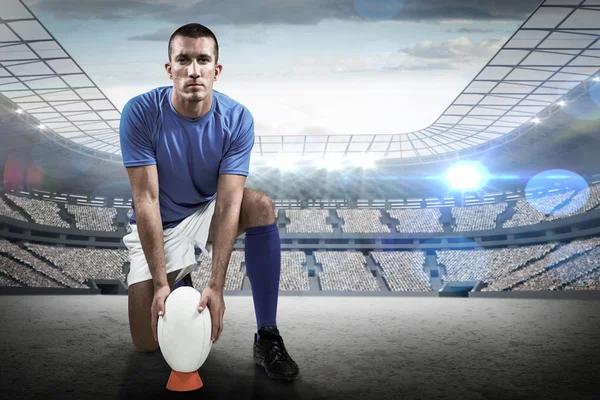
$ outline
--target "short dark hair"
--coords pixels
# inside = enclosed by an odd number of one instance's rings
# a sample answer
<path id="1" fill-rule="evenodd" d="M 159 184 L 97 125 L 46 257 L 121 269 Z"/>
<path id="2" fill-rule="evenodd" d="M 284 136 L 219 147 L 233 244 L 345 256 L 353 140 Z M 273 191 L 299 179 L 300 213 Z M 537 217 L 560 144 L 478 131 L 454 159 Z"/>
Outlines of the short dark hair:
<path id="1" fill-rule="evenodd" d="M 218 63 L 219 49 L 218 42 L 216 37 L 210 29 L 203 25 L 196 23 L 191 23 L 180 27 L 172 34 L 169 41 L 168 50 L 168 57 L 170 62 L 171 60 L 172 42 L 175 37 L 178 36 L 193 38 L 203 38 L 207 37 L 213 39 L 215 46 L 215 63 Z"/>

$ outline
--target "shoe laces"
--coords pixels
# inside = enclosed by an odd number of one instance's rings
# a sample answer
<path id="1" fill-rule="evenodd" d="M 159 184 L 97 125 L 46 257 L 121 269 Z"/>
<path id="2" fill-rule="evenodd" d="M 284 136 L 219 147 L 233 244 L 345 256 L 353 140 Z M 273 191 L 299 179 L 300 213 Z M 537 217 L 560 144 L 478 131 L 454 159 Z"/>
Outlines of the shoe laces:
<path id="1" fill-rule="evenodd" d="M 278 361 L 291 361 L 291 358 L 288 353 L 283 342 L 282 338 L 279 336 L 270 336 L 265 338 L 270 345 L 268 348 L 268 355 L 271 361 L 271 362 Z"/>

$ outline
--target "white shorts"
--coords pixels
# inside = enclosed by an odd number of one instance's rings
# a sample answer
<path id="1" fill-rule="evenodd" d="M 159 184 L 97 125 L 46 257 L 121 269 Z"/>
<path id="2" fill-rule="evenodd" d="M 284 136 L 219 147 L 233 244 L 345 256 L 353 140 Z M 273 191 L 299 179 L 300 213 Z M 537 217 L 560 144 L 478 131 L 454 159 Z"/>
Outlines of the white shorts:
<path id="1" fill-rule="evenodd" d="M 189 273 L 196 269 L 198 260 L 195 255 L 195 246 L 199 247 L 203 253 L 212 259 L 212 245 L 207 243 L 210 226 L 216 202 L 216 196 L 212 201 L 208 202 L 205 206 L 183 220 L 176 227 L 163 229 L 165 260 L 167 273 L 180 270 L 174 282 L 178 281 Z M 128 225 L 128 234 L 123 237 L 123 242 L 129 251 L 130 269 L 126 281 L 128 287 L 136 283 L 153 279 L 138 235 L 137 225 Z"/>

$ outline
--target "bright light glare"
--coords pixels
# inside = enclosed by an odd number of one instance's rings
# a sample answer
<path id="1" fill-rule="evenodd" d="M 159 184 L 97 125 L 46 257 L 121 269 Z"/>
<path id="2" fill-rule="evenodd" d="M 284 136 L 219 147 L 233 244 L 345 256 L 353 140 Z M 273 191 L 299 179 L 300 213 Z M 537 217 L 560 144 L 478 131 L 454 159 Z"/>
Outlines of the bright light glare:
<path id="1" fill-rule="evenodd" d="M 463 190 L 475 190 L 479 189 L 485 185 L 489 179 L 489 175 L 487 169 L 479 163 L 473 162 L 462 162 L 464 163 L 457 164 L 450 168 L 446 175 L 446 179 L 453 188 Z"/>
<path id="2" fill-rule="evenodd" d="M 374 168 L 375 164 L 375 159 L 372 157 L 365 155 L 358 160 L 358 164 L 364 169 L 367 169 Z"/>
<path id="3" fill-rule="evenodd" d="M 283 171 L 291 171 L 295 169 L 296 165 L 296 161 L 293 157 L 287 156 L 281 156 L 279 159 L 279 168 Z"/>
<path id="4" fill-rule="evenodd" d="M 37 127 L 42 130 L 43 129 L 45 129 L 45 126 L 42 124 L 41 124 Z"/>

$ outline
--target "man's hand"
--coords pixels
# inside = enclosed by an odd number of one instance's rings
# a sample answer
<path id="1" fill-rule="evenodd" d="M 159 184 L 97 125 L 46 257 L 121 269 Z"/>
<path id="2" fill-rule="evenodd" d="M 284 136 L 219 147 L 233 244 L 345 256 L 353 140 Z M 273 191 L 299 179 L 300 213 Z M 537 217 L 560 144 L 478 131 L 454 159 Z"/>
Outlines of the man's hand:
<path id="1" fill-rule="evenodd" d="M 164 316 L 165 310 L 165 301 L 171 292 L 170 287 L 167 285 L 155 288 L 154 296 L 151 308 L 151 322 L 154 339 L 158 342 L 157 328 L 158 322 L 158 318 Z"/>
<path id="2" fill-rule="evenodd" d="M 223 292 L 219 290 L 207 287 L 203 290 L 200 303 L 197 311 L 202 312 L 207 305 L 211 316 L 212 325 L 211 340 L 214 344 L 219 338 L 223 329 L 223 316 L 226 309 L 223 296 Z"/>

